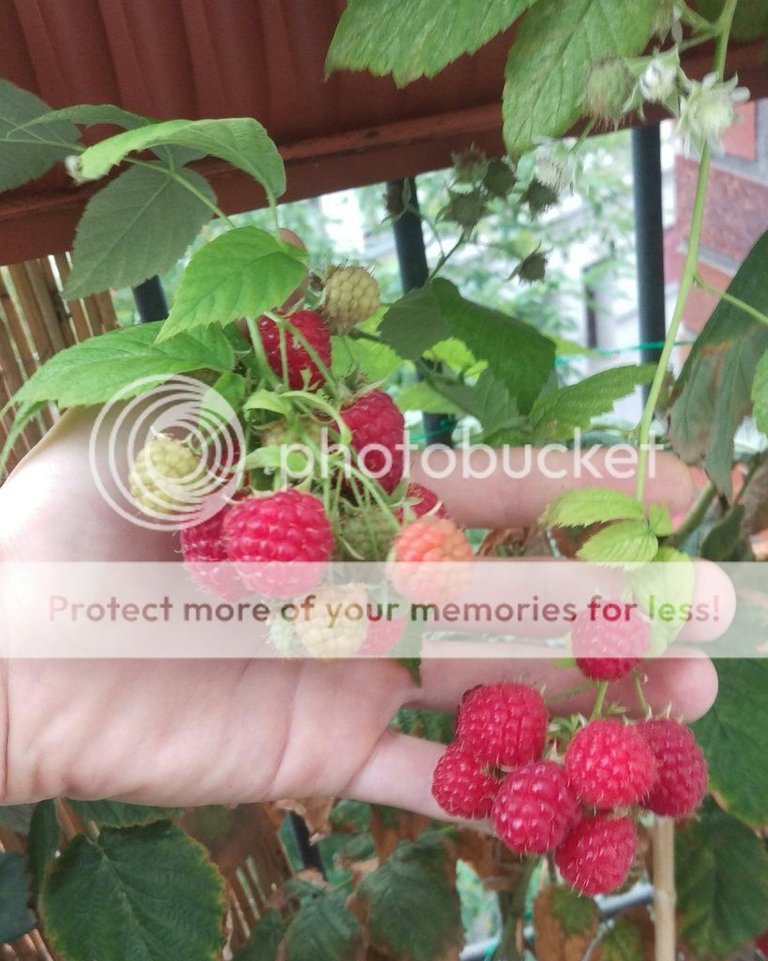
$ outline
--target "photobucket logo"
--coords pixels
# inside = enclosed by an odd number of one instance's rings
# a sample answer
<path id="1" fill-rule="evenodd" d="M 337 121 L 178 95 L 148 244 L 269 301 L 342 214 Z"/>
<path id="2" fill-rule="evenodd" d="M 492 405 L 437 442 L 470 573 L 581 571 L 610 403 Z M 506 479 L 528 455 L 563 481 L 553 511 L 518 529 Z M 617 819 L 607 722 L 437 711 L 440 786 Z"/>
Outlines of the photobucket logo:
<path id="1" fill-rule="evenodd" d="M 141 527 L 152 530 L 178 530 L 194 526 L 214 515 L 231 499 L 241 484 L 245 446 L 242 429 L 237 413 L 219 392 L 193 378 L 177 376 L 170 382 L 158 386 L 156 377 L 143 378 L 122 389 L 102 408 L 91 431 L 89 446 L 90 470 L 100 495 L 120 516 Z"/>

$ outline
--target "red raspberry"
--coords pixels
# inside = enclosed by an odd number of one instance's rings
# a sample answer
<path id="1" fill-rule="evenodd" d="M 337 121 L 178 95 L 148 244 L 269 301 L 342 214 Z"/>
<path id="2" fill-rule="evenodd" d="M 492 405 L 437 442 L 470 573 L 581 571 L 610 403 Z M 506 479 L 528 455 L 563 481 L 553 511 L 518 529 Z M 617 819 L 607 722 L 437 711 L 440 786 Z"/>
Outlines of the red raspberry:
<path id="1" fill-rule="evenodd" d="M 469 572 L 466 565 L 474 557 L 472 546 L 461 529 L 450 519 L 429 515 L 415 520 L 402 529 L 394 539 L 391 555 L 394 563 L 389 567 L 392 583 L 401 594 L 413 600 L 432 603 L 455 598 L 465 588 L 469 579 Z M 437 568 L 447 561 L 445 568 Z"/>
<path id="2" fill-rule="evenodd" d="M 575 793 L 584 803 L 605 809 L 635 804 L 648 794 L 656 778 L 656 761 L 648 744 L 636 726 L 630 726 L 617 719 L 599 719 L 591 722 L 577 732 L 569 744 L 565 754 L 565 768 Z"/>
<path id="3" fill-rule="evenodd" d="M 638 725 L 638 729 L 649 745 L 655 757 L 657 766 L 657 778 L 650 792 L 642 801 L 642 806 L 648 810 L 663 816 L 682 817 L 692 814 L 702 802 L 707 789 L 708 780 L 707 763 L 690 729 L 675 721 L 668 719 L 658 719 L 644 722 Z"/>
<path id="4" fill-rule="evenodd" d="M 441 518 L 449 517 L 447 510 L 436 494 L 428 488 L 416 482 L 410 482 L 405 495 L 406 505 L 395 512 L 397 519 L 402 523 L 428 514 Z"/>
<path id="5" fill-rule="evenodd" d="M 755 940 L 755 946 L 763 955 L 763 956 L 768 958 L 768 931 L 766 931 L 757 938 Z"/>
<path id="6" fill-rule="evenodd" d="M 589 896 L 608 893 L 621 885 L 627 878 L 635 857 L 637 840 L 633 822 L 629 817 L 613 818 L 601 814 L 581 820 L 554 853 L 555 863 L 563 878 L 582 894 Z"/>
<path id="7" fill-rule="evenodd" d="M 331 364 L 331 343 L 329 330 L 319 314 L 310 310 L 299 310 L 285 317 L 284 330 L 287 384 L 294 390 L 317 388 L 324 382 L 325 376 L 318 368 L 304 341 L 309 345 L 327 369 Z M 271 318 L 264 316 L 259 319 L 258 327 L 267 361 L 274 372 L 280 377 L 284 376 L 280 342 L 280 330 L 278 324 Z"/>
<path id="8" fill-rule="evenodd" d="M 585 610 L 578 615 L 571 630 L 572 649 L 578 667 L 586 677 L 600 681 L 613 681 L 622 678 L 638 665 L 650 647 L 651 637 L 650 624 L 635 610 L 631 610 L 629 619 L 623 618 L 614 622 L 608 620 L 597 609 L 595 621 L 591 619 L 591 611 Z M 603 601 L 603 607 L 610 605 L 612 601 Z M 623 602 L 617 600 L 615 604 L 623 608 Z"/>
<path id="9" fill-rule="evenodd" d="M 369 620 L 365 639 L 358 653 L 360 656 L 375 657 L 380 657 L 388 655 L 399 641 L 403 634 L 405 627 L 405 621 L 401 618 L 383 618 L 378 620 Z"/>
<path id="10" fill-rule="evenodd" d="M 484 818 L 489 816 L 500 782 L 486 772 L 481 761 L 457 744 L 451 744 L 439 760 L 434 770 L 432 784 L 432 794 L 442 809 L 453 816 L 468 818 Z"/>
<path id="11" fill-rule="evenodd" d="M 244 591 L 243 585 L 234 567 L 230 562 L 223 536 L 223 522 L 231 506 L 226 505 L 222 510 L 195 526 L 182 529 L 180 533 L 182 553 L 186 568 L 193 578 L 205 590 L 226 600 L 233 600 L 243 595 Z"/>
<path id="12" fill-rule="evenodd" d="M 542 855 L 557 847 L 580 819 L 580 807 L 570 788 L 567 776 L 562 766 L 548 759 L 521 765 L 505 778 L 496 797 L 491 814 L 494 827 L 500 839 L 516 853 Z"/>
<path id="13" fill-rule="evenodd" d="M 333 531 L 322 502 L 315 496 L 292 489 L 263 496 L 257 495 L 233 506 L 224 518 L 223 533 L 229 557 L 238 565 L 238 572 L 248 587 L 267 596 L 282 597 L 306 592 L 315 586 L 322 575 L 324 562 L 329 559 L 333 546 Z"/>
<path id="14" fill-rule="evenodd" d="M 538 759 L 544 747 L 548 721 L 548 712 L 541 694 L 535 689 L 526 685 L 514 683 L 500 683 L 475 688 L 466 695 L 461 704 L 457 718 L 456 739 L 485 763 L 511 768 Z"/>
<path id="15" fill-rule="evenodd" d="M 405 435 L 404 418 L 402 413 L 388 394 L 376 388 L 362 395 L 341 410 L 341 418 L 351 431 L 351 446 L 357 453 L 357 467 L 377 482 L 387 493 L 391 493 L 402 479 L 404 466 Z"/>

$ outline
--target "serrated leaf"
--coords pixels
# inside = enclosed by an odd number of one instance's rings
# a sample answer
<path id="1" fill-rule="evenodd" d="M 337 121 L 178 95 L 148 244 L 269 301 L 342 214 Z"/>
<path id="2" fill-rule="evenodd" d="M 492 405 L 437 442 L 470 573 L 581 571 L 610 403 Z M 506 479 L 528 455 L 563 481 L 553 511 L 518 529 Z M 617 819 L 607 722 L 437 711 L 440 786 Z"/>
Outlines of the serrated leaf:
<path id="1" fill-rule="evenodd" d="M 759 362 L 768 349 L 768 326 L 753 318 L 731 303 L 721 299 L 696 340 L 677 380 L 670 417 L 670 437 L 674 450 L 689 463 L 702 463 L 710 478 L 722 494 L 730 498 L 734 436 L 743 419 L 750 412 L 754 378 Z M 757 240 L 728 287 L 728 293 L 763 313 L 768 312 L 768 287 L 765 283 L 765 264 L 768 257 L 768 231 Z"/>
<path id="2" fill-rule="evenodd" d="M 536 442 L 554 441 L 571 438 L 575 429 L 585 430 L 589 427 L 594 417 L 611 412 L 616 401 L 632 393 L 638 385 L 650 382 L 653 378 L 656 368 L 652 365 L 631 365 L 601 371 L 574 384 L 541 394 L 536 400 L 530 413 L 530 421 Z"/>
<path id="3" fill-rule="evenodd" d="M 82 177 L 89 180 L 100 178 L 131 153 L 166 144 L 188 147 L 227 161 L 250 175 L 262 185 L 271 201 L 285 192 L 285 172 L 283 163 L 275 145 L 259 122 L 251 118 L 229 118 L 216 120 L 175 120 L 154 124 L 125 132 L 106 139 L 85 150 L 80 157 L 79 170 Z"/>
<path id="4" fill-rule="evenodd" d="M 289 926 L 285 936 L 285 961 L 354 961 L 361 945 L 361 931 L 358 919 L 345 908 L 342 898 L 337 895 L 324 893 L 304 900 Z"/>
<path id="5" fill-rule="evenodd" d="M 128 169 L 91 198 L 78 224 L 72 255 L 72 268 L 65 285 L 64 296 L 71 301 L 113 287 L 135 286 L 152 276 L 165 273 L 180 259 L 211 215 L 211 209 L 189 190 L 189 186 L 215 203 L 215 195 L 206 180 L 194 171 L 183 169 L 170 176 L 160 163 Z"/>
<path id="6" fill-rule="evenodd" d="M 70 123 L 84 126 L 103 125 L 112 125 L 121 127 L 126 130 L 133 129 L 157 122 L 154 118 L 132 112 L 111 104 L 81 104 L 50 111 L 40 116 L 28 121 L 24 125 L 24 129 L 31 129 L 43 123 L 47 124 L 53 121 L 66 121 Z"/>
<path id="7" fill-rule="evenodd" d="M 473 52 L 509 26 L 534 0 L 488 0 L 479 11 L 473 0 L 455 0 L 447 4 L 436 4 L 430 0 L 389 0 L 385 5 L 378 0 L 350 0 L 338 24 L 327 55 L 326 71 L 343 70 L 366 70 L 376 76 L 391 74 L 398 86 L 404 86 L 421 76 L 433 77 L 461 55 Z"/>
<path id="8" fill-rule="evenodd" d="M 179 814 L 182 809 L 132 804 L 109 800 L 83 801 L 68 799 L 68 803 L 83 821 L 92 821 L 101 827 L 130 827 L 144 825 L 173 818 Z"/>
<path id="9" fill-rule="evenodd" d="M 719 684 L 717 699 L 708 713 L 691 726 L 707 758 L 711 786 L 721 804 L 733 815 L 751 824 L 763 826 L 768 824 L 768 730 L 765 725 L 755 723 L 756 712 L 762 713 L 768 689 L 768 662 L 759 658 L 746 660 L 730 658 L 715 661 Z"/>
<path id="10" fill-rule="evenodd" d="M 658 0 L 568 0 L 539 0 L 522 22 L 508 56 L 503 101 L 504 137 L 509 151 L 514 157 L 530 149 L 538 138 L 561 136 L 585 113 L 583 98 L 587 73 L 591 65 L 610 55 L 629 57 L 641 53 L 650 37 Z"/>
<path id="11" fill-rule="evenodd" d="M 261 916 L 252 928 L 248 944 L 234 955 L 232 961 L 275 961 L 285 930 L 285 925 L 279 913 L 274 910 L 270 910 Z"/>
<path id="12" fill-rule="evenodd" d="M 642 520 L 644 516 L 644 506 L 634 497 L 609 488 L 581 488 L 568 491 L 550 504 L 542 515 L 541 522 L 542 526 L 559 527 L 575 527 L 588 526 L 595 523 L 619 520 Z"/>
<path id="13" fill-rule="evenodd" d="M 242 317 L 258 317 L 266 311 L 279 307 L 300 284 L 306 273 L 306 252 L 255 227 L 233 228 L 211 241 L 194 254 L 184 272 L 170 315 L 162 329 L 158 340 L 163 341 L 183 331 L 215 324 L 224 326 Z"/>
<path id="14" fill-rule="evenodd" d="M 421 381 L 410 385 L 398 391 L 395 395 L 395 400 L 402 411 L 418 411 L 429 413 L 461 414 L 466 412 L 463 408 L 437 391 L 429 382 Z"/>
<path id="15" fill-rule="evenodd" d="M 379 330 L 379 336 L 402 358 L 413 361 L 417 360 L 431 348 L 450 337 L 449 331 L 445 324 L 432 284 L 409 292 L 389 308 L 382 320 Z"/>
<path id="16" fill-rule="evenodd" d="M 392 348 L 385 344 L 346 336 L 332 338 L 332 373 L 340 379 L 356 369 L 361 371 L 373 382 L 385 382 L 402 364 L 402 359 Z"/>
<path id="17" fill-rule="evenodd" d="M 35 804 L 22 804 L 18 805 L 0 806 L 0 826 L 8 828 L 17 833 L 25 835 L 29 832 L 31 821 L 35 808 Z"/>
<path id="18" fill-rule="evenodd" d="M 166 961 L 170 958 L 183 958 L 187 961 L 215 961 L 223 944 L 223 919 L 226 908 L 222 879 L 207 857 L 205 850 L 178 828 L 163 822 L 147 826 L 121 829 L 104 828 L 96 842 L 79 835 L 68 845 L 45 882 L 41 903 L 48 936 L 55 949 L 72 961 Z M 157 883 L 160 870 L 163 883 Z"/>
<path id="19" fill-rule="evenodd" d="M 53 800 L 45 800 L 36 804 L 30 826 L 27 849 L 28 859 L 28 869 L 31 880 L 32 893 L 36 897 L 41 890 L 46 873 L 58 849 L 60 840 L 60 828 Z"/>
<path id="20" fill-rule="evenodd" d="M 289 400 L 272 391 L 264 389 L 260 389 L 250 394 L 243 405 L 243 410 L 266 410 L 284 415 L 288 415 L 291 412 L 292 408 Z"/>
<path id="21" fill-rule="evenodd" d="M 527 413 L 554 370 L 555 346 L 552 340 L 542 334 L 533 326 L 501 312 L 472 302 L 462 297 L 454 285 L 443 279 L 439 278 L 432 282 L 432 289 L 445 326 L 451 335 L 462 340 L 479 361 L 487 361 L 489 369 L 514 399 L 521 413 Z"/>
<path id="22" fill-rule="evenodd" d="M 645 521 L 627 520 L 614 523 L 593 535 L 578 551 L 577 555 L 581 560 L 598 563 L 617 564 L 640 564 L 650 562 L 657 553 L 658 542 Z"/>
<path id="23" fill-rule="evenodd" d="M 35 95 L 18 87 L 6 80 L 0 78 L 0 191 L 8 190 L 45 174 L 55 163 L 76 152 L 79 136 L 77 129 L 65 120 L 49 120 L 30 130 L 16 128 L 38 117 L 50 113 L 50 108 Z M 45 140 L 63 142 L 64 146 L 46 145 Z"/>
<path id="24" fill-rule="evenodd" d="M 112 400 L 118 393 L 124 400 L 141 392 L 148 387 L 136 383 L 148 378 L 158 384 L 170 379 L 173 375 L 205 368 L 222 371 L 234 365 L 234 352 L 220 328 L 183 333 L 162 343 L 157 343 L 157 335 L 162 322 L 117 329 L 89 339 L 56 354 L 25 383 L 15 396 L 18 402 L 54 401 L 64 407 L 97 404 Z"/>
<path id="25" fill-rule="evenodd" d="M 358 898 L 367 913 L 369 937 L 373 945 L 394 957 L 419 961 L 432 961 L 447 954 L 450 948 L 456 948 L 462 941 L 462 931 L 460 903 L 454 880 L 451 876 L 446 849 L 441 837 L 426 833 L 415 841 L 402 841 L 383 864 L 364 879 L 358 890 Z"/>
<path id="26" fill-rule="evenodd" d="M 665 537 L 671 535 L 674 531 L 674 524 L 672 519 L 666 506 L 661 504 L 653 504 L 649 507 L 648 514 L 648 520 L 650 528 L 657 537 Z"/>
<path id="27" fill-rule="evenodd" d="M 11 942 L 24 935 L 35 926 L 35 921 L 27 906 L 28 896 L 27 881 L 24 860 L 18 853 L 0 852 L 0 912 L 0 944 Z"/>
<path id="28" fill-rule="evenodd" d="M 676 859 L 677 908 L 681 919 L 680 938 L 696 957 L 704 961 L 727 958 L 739 947 L 756 937 L 768 928 L 768 855 L 763 841 L 746 826 L 708 801 L 698 819 L 676 833 Z"/>

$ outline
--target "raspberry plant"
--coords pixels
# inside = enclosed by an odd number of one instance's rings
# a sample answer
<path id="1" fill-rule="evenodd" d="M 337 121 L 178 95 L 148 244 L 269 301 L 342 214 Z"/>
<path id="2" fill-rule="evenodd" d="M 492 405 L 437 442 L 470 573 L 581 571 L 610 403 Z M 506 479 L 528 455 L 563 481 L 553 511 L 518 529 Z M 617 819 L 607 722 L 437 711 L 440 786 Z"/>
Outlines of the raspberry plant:
<path id="1" fill-rule="evenodd" d="M 82 105 L 54 111 L 30 94 L 0 82 L 4 110 L 0 121 L 0 187 L 7 190 L 63 161 L 79 183 L 113 174 L 87 205 L 76 238 L 66 293 L 71 296 L 137 284 L 178 261 L 212 214 L 231 228 L 191 256 L 169 318 L 161 325 L 132 326 L 70 348 L 53 358 L 13 398 L 17 420 L 8 445 L 48 402 L 63 408 L 103 403 L 183 373 L 197 375 L 236 407 L 244 431 L 245 447 L 229 463 L 207 464 L 205 454 L 171 438 L 154 438 L 131 475 L 140 508 L 173 516 L 180 500 L 196 497 L 197 469 L 239 477 L 235 497 L 201 524 L 181 531 L 181 544 L 190 577 L 222 599 L 253 588 L 249 562 L 299 560 L 324 564 L 334 556 L 357 560 L 453 560 L 439 589 L 449 594 L 457 586 L 451 569 L 473 560 L 472 545 L 431 492 L 409 484 L 396 457 L 387 473 L 373 456 L 355 463 L 348 477 L 335 465 L 334 484 L 314 476 L 288 490 L 274 489 L 279 446 L 299 440 L 316 448 L 323 430 L 360 452 L 371 438 L 394 450 L 404 428 L 402 416 L 379 380 L 365 374 L 404 366 L 424 378 L 441 411 L 469 416 L 479 425 L 478 439 L 494 445 L 568 441 L 639 384 L 651 383 L 636 439 L 640 452 L 635 497 L 592 488 L 563 495 L 545 513 L 541 525 L 559 545 L 574 531 L 577 557 L 588 561 L 649 565 L 684 560 L 684 549 L 718 561 L 746 556 L 744 489 L 732 491 L 734 437 L 746 410 L 768 432 L 768 293 L 763 280 L 768 234 L 757 243 L 726 291 L 665 400 L 669 362 L 689 292 L 696 286 L 708 289 L 696 267 L 711 156 L 744 97 L 724 63 L 730 34 L 754 36 L 753 4 L 708 0 L 693 9 L 676 0 L 541 0 L 490 4 L 483 18 L 470 2 L 350 0 L 327 55 L 329 69 L 366 69 L 401 83 L 433 76 L 458 56 L 472 52 L 523 15 L 507 61 L 503 108 L 507 158 L 488 158 L 470 146 L 456 161 L 454 182 L 440 218 L 459 226 L 464 240 L 476 232 L 483 216 L 499 200 L 525 206 L 532 217 L 555 202 L 579 174 L 571 144 L 561 139 L 580 119 L 588 132 L 659 103 L 677 119 L 690 148 L 700 152 L 699 177 L 680 292 L 659 364 L 607 370 L 570 386 L 556 386 L 556 344 L 533 327 L 467 299 L 445 275 L 452 250 L 438 264 L 427 285 L 381 308 L 374 275 L 361 265 L 330 265 L 323 277 L 308 279 L 305 252 L 279 235 L 277 201 L 286 188 L 281 157 L 263 127 L 253 119 L 160 122 L 109 106 Z M 372 956 L 427 961 L 450 954 L 461 941 L 455 877 L 458 858 L 506 884 L 500 957 L 517 957 L 517 932 L 527 893 L 539 885 L 534 907 L 535 951 L 539 958 L 582 957 L 597 938 L 603 957 L 635 957 L 647 946 L 651 924 L 647 911 L 602 925 L 591 895 L 610 891 L 643 872 L 648 825 L 652 823 L 658 959 L 673 958 L 676 942 L 701 960 L 724 957 L 768 929 L 768 859 L 759 826 L 768 821 L 768 743 L 755 721 L 765 703 L 766 674 L 761 661 L 719 663 L 720 694 L 714 710 L 690 730 L 671 717 L 649 715 L 643 692 L 643 657 L 658 653 L 676 634 L 640 618 L 613 631 L 578 618 L 572 632 L 572 653 L 593 696 L 591 715 L 552 719 L 546 695 L 519 682 L 469 691 L 459 710 L 454 741 L 434 769 L 434 797 L 451 816 L 490 819 L 504 853 L 467 830 L 431 824 L 344 801 L 330 805 L 321 848 L 333 858 L 337 885 L 316 875 L 290 878 L 277 893 L 236 958 L 355 958 L 364 949 Z M 171 810 L 115 802 L 42 801 L 32 811 L 0 811 L 0 819 L 28 838 L 26 863 L 17 853 L 0 853 L 0 942 L 23 936 L 41 918 L 46 937 L 65 961 L 164 958 L 172 951 L 194 961 L 222 956 L 226 939 L 224 884 L 215 864 L 191 836 L 215 848 L 215 832 L 177 826 L 190 817 Z M 706 468 L 710 484 L 689 516 L 678 527 L 659 505 L 644 508 L 648 447 L 658 408 L 668 415 L 670 445 L 683 458 Z M 273 644 L 288 655 L 393 654 L 406 625 L 350 624 L 338 632 L 322 621 L 272 625 Z M 249 174 L 263 187 L 276 227 L 273 231 L 233 226 L 192 164 L 201 153 L 215 155 Z M 715 42 L 712 72 L 701 81 L 686 77 L 681 47 Z M 441 717 L 399 717 L 396 724 L 444 743 L 452 741 Z M 546 271 L 546 250 L 523 251 L 513 275 L 538 281 Z M 634 681 L 639 705 L 639 722 L 621 711 L 608 683 Z M 124 131 L 86 147 L 78 128 L 111 123 Z M 141 893 L 151 889 L 162 862 L 164 910 Z M 436 588 L 419 580 L 418 571 L 400 586 L 406 594 Z M 286 590 L 285 573 L 255 586 L 279 594 Z M 749 484 L 765 483 L 762 458 L 749 465 Z M 559 883 L 547 884 L 536 860 L 543 856 Z M 344 589 L 361 607 L 367 592 L 360 584 Z M 82 916 L 82 903 L 98 905 L 103 917 Z M 669 911 L 676 879 L 679 917 Z M 233 814 L 216 811 L 225 833 Z"/>

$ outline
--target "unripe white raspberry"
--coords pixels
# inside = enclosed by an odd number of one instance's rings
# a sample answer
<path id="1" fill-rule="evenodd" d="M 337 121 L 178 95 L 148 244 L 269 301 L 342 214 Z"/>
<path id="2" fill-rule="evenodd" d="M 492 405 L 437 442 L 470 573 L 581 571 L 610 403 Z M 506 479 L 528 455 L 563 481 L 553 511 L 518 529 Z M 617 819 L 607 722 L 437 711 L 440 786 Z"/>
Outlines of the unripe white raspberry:
<path id="1" fill-rule="evenodd" d="M 341 334 L 346 333 L 358 323 L 370 317 L 380 307 L 380 289 L 377 281 L 367 269 L 361 266 L 344 266 L 330 269 L 325 279 L 322 312 L 333 332 Z"/>
<path id="2" fill-rule="evenodd" d="M 323 586 L 315 594 L 314 605 L 305 609 L 299 601 L 299 614 L 294 624 L 295 633 L 307 653 L 314 657 L 323 658 L 349 657 L 358 652 L 365 641 L 368 627 L 367 620 L 367 594 L 363 586 L 358 584 Z"/>
<path id="3" fill-rule="evenodd" d="M 149 516 L 166 516 L 181 513 L 197 505 L 205 494 L 210 491 L 211 484 L 203 459 L 180 440 L 162 433 L 146 444 L 136 457 L 129 479 L 131 493 L 138 507 Z"/>

